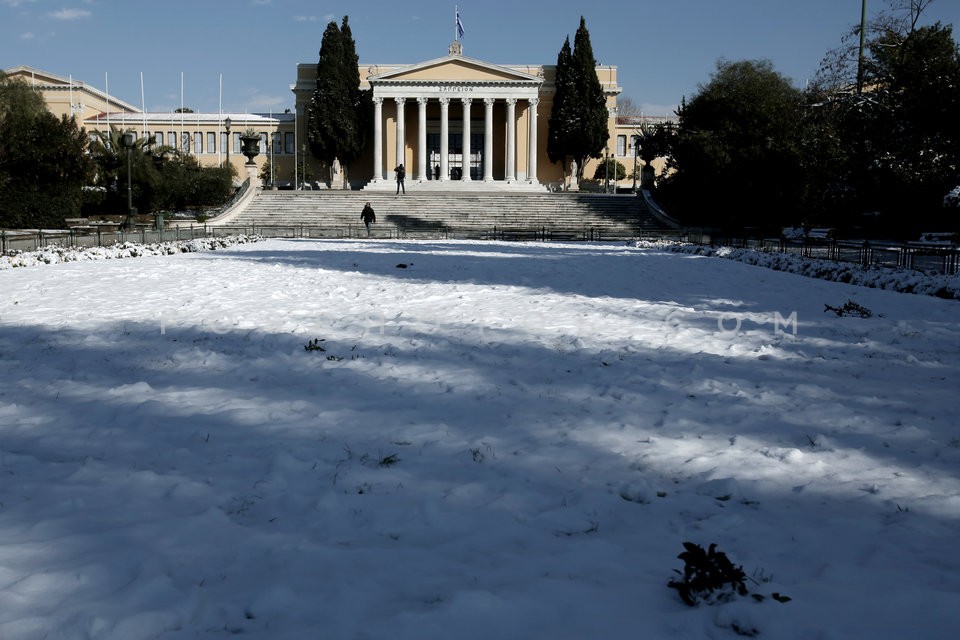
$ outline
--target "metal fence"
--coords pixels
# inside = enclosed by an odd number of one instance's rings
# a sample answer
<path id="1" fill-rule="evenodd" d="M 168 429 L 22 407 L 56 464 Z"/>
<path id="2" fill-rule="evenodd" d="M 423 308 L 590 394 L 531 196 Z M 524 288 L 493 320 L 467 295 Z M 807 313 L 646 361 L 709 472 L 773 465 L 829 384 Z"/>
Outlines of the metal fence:
<path id="1" fill-rule="evenodd" d="M 960 248 L 955 246 L 914 242 L 901 243 L 839 240 L 816 238 L 789 240 L 781 238 L 743 238 L 721 237 L 707 231 L 690 229 L 667 232 L 643 232 L 642 237 L 648 239 L 667 239 L 709 246 L 726 246 L 792 254 L 865 266 L 899 267 L 930 273 L 957 274 L 960 270 Z M 281 238 L 325 238 L 340 239 L 369 237 L 363 224 L 334 227 L 299 225 L 244 226 L 236 225 L 211 226 L 198 224 L 157 230 L 142 227 L 135 230 L 123 230 L 113 227 L 92 230 L 0 231 L 0 253 L 36 250 L 47 246 L 78 247 L 109 246 L 125 242 L 152 243 L 183 240 L 213 236 L 252 235 Z M 392 239 L 415 238 L 438 238 L 553 241 L 606 241 L 630 239 L 623 235 L 597 227 L 587 227 L 576 229 L 494 227 L 490 229 L 466 231 L 443 227 L 421 227 L 385 226 L 373 228 L 370 237 Z"/>
<path id="2" fill-rule="evenodd" d="M 838 240 L 827 238 L 807 238 L 796 240 L 780 238 L 745 238 L 720 236 L 699 230 L 688 230 L 681 233 L 670 234 L 670 238 L 706 246 L 726 246 L 800 255 L 806 257 L 856 264 L 864 267 L 875 266 L 911 269 L 926 273 L 954 275 L 960 272 L 960 246 L 915 242 L 904 243 L 862 240 Z"/>

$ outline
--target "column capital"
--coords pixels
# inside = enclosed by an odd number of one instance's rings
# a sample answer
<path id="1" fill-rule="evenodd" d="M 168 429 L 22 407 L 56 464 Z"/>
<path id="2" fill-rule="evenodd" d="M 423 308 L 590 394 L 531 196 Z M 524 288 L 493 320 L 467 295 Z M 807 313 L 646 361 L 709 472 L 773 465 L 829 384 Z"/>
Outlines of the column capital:
<path id="1" fill-rule="evenodd" d="M 429 100 L 427 97 L 421 96 L 416 98 L 417 103 L 420 105 L 425 105 L 427 104 Z"/>
<path id="2" fill-rule="evenodd" d="M 527 102 L 531 105 L 529 106 L 535 107 L 540 103 L 540 99 L 538 98 L 531 98 L 527 100 L 529 101 Z"/>
<path id="3" fill-rule="evenodd" d="M 438 99 L 441 105 L 444 106 L 448 106 L 450 102 L 450 98 L 446 96 L 443 96 Z"/>
<path id="4" fill-rule="evenodd" d="M 513 97 L 512 97 L 504 99 L 507 105 L 513 106 L 517 104 L 518 99 Z"/>
<path id="5" fill-rule="evenodd" d="M 384 98 L 379 96 L 373 98 L 373 103 L 377 106 L 381 106 L 383 102 Z"/>
<path id="6" fill-rule="evenodd" d="M 487 105 L 492 105 L 496 102 L 496 98 L 487 97 L 483 98 L 483 102 Z"/>
<path id="7" fill-rule="evenodd" d="M 407 99 L 403 97 L 395 97 L 394 100 L 395 101 L 397 105 L 403 105 Z"/>
<path id="8" fill-rule="evenodd" d="M 472 103 L 473 99 L 474 98 L 466 97 L 462 97 L 461 100 L 462 104 L 466 105 L 470 105 Z"/>

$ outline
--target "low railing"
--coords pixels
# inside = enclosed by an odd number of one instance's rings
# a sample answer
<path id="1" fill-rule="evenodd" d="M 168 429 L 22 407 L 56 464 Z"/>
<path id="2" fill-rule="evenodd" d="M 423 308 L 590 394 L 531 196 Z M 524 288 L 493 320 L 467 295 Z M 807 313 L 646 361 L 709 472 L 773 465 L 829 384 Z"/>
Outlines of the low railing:
<path id="1" fill-rule="evenodd" d="M 705 230 L 688 229 L 680 232 L 644 234 L 648 238 L 664 238 L 712 247 L 723 246 L 754 249 L 761 251 L 795 254 L 807 257 L 856 264 L 862 266 L 875 266 L 911 269 L 927 273 L 937 273 L 951 275 L 960 273 L 960 247 L 951 245 L 916 242 L 902 242 L 858 240 L 840 240 L 828 238 L 807 238 L 799 239 L 721 236 Z"/>
<path id="2" fill-rule="evenodd" d="M 793 254 L 809 257 L 861 265 L 912 269 L 928 273 L 960 274 L 960 248 L 954 246 L 913 242 L 902 243 L 841 240 L 814 238 L 805 239 L 721 237 L 699 228 L 666 232 L 644 233 L 643 238 L 667 239 L 709 246 L 727 246 Z M 0 231 L 0 253 L 35 250 L 47 246 L 84 247 L 107 246 L 125 242 L 151 243 L 182 240 L 211 236 L 248 235 L 282 238 L 321 238 L 343 239 L 368 237 L 365 226 L 359 223 L 340 226 L 289 225 L 194 225 L 156 230 L 144 227 L 133 230 L 123 230 L 112 227 L 93 230 Z M 391 225 L 374 225 L 369 237 L 390 239 L 421 238 L 459 238 L 520 241 L 610 241 L 637 238 L 636 234 L 592 226 L 580 228 L 526 227 L 495 227 L 484 229 L 463 229 Z"/>

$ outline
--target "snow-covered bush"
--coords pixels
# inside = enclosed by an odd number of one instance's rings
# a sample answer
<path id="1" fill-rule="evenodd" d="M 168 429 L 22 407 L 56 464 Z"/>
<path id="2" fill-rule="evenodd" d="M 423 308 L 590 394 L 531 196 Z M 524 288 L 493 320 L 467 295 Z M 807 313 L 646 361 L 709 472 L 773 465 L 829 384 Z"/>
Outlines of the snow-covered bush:
<path id="1" fill-rule="evenodd" d="M 944 198 L 943 203 L 944 207 L 953 208 L 960 208 L 960 185 L 958 185 L 949 192 Z"/>
<path id="2" fill-rule="evenodd" d="M 262 240 L 262 236 L 235 235 L 237 236 L 209 237 L 159 243 L 142 244 L 131 242 L 125 242 L 103 247 L 66 247 L 53 245 L 29 252 L 17 251 L 7 255 L 0 256 L 0 269 L 23 267 L 79 261 L 165 255 L 217 250 L 233 246 Z"/>

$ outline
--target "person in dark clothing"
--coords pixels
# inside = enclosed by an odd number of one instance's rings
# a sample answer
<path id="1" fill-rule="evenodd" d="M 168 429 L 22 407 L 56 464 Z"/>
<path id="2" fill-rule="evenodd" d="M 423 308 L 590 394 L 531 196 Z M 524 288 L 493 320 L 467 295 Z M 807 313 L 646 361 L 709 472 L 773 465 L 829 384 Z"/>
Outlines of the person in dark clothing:
<path id="1" fill-rule="evenodd" d="M 396 174 L 397 188 L 397 195 L 403 190 L 404 195 L 405 193 L 405 188 L 404 184 L 405 174 L 405 169 L 403 164 L 399 164 L 395 169 Z"/>
<path id="2" fill-rule="evenodd" d="M 434 172 L 435 180 L 439 180 L 440 176 L 440 166 L 438 163 L 436 166 L 435 164 Z"/>
<path id="3" fill-rule="evenodd" d="M 360 217 L 366 227 L 368 238 L 371 234 L 371 224 L 376 221 L 376 216 L 374 210 L 369 202 L 366 202 Z"/>

